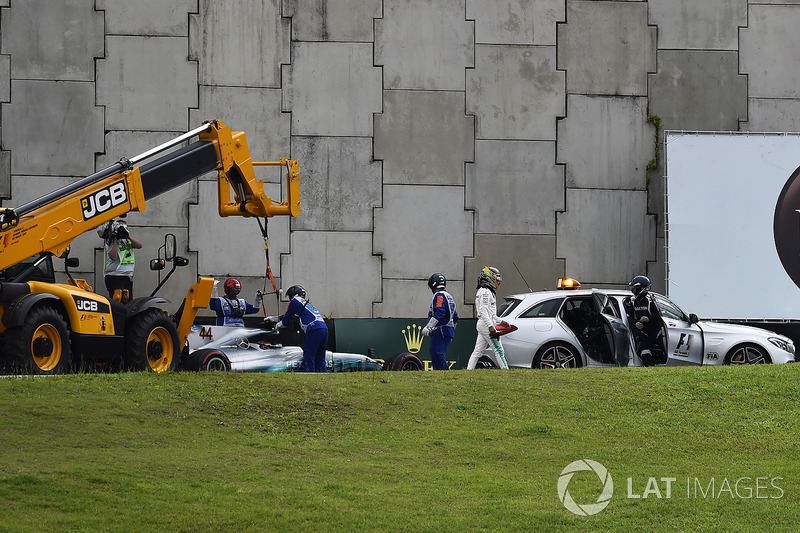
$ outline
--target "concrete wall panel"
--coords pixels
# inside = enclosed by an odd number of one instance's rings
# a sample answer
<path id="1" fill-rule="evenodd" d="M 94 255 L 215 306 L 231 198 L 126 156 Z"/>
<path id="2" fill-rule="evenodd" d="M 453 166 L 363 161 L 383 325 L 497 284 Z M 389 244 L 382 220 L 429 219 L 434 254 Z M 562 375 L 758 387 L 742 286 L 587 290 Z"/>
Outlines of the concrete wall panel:
<path id="1" fill-rule="evenodd" d="M 133 3 L 129 0 L 96 0 L 96 9 L 104 11 L 106 30 L 106 34 L 121 35 L 178 36 L 186 37 L 188 33 L 188 14 L 197 10 L 198 0 L 171 0 L 167 2 L 163 0 L 137 0 Z"/>
<path id="2" fill-rule="evenodd" d="M 94 11 L 94 0 L 64 0 L 57 2 L 42 0 L 27 0 L 15 3 L 13 9 L 4 10 L 0 22 L 0 38 L 3 53 L 11 55 L 11 74 L 13 78 L 52 80 L 92 81 L 95 73 L 94 58 L 103 56 L 103 20 L 102 13 Z"/>
<path id="3" fill-rule="evenodd" d="M 658 26 L 658 49 L 667 49 L 738 50 L 738 28 L 747 24 L 747 0 L 648 0 L 650 23 Z"/>
<path id="4" fill-rule="evenodd" d="M 647 92 L 647 73 L 656 71 L 656 28 L 647 26 L 647 2 L 605 2 L 574 0 L 567 0 L 567 23 L 558 26 L 558 68 L 567 70 L 567 91 L 571 94 L 577 93 L 611 95 L 626 95 L 645 96 Z"/>
<path id="5" fill-rule="evenodd" d="M 189 111 L 190 129 L 200 126 L 204 121 L 218 119 L 233 130 L 245 132 L 252 160 L 257 161 L 277 161 L 282 157 L 290 157 L 291 137 L 291 120 L 289 114 L 281 112 L 281 91 L 276 89 L 240 87 L 199 86 L 199 107 Z M 278 183 L 280 176 L 263 167 L 256 167 L 255 171 L 259 179 L 269 179 Z"/>
<path id="6" fill-rule="evenodd" d="M 234 2 L 222 2 L 214 0 L 199 0 L 199 13 L 189 17 L 190 58 L 199 62 L 199 82 L 204 85 L 242 86 L 280 88 L 280 65 L 290 61 L 290 19 L 281 17 L 279 0 L 238 0 Z"/>
<path id="7" fill-rule="evenodd" d="M 444 271 L 464 317 L 471 316 L 477 267 L 492 263 L 503 271 L 506 291 L 526 290 L 513 265 L 518 265 L 534 289 L 551 288 L 557 276 L 570 273 L 588 284 L 625 287 L 632 274 L 647 273 L 657 286 L 664 277 L 664 168 L 643 170 L 654 154 L 653 125 L 646 123 L 648 111 L 661 119 L 662 129 L 800 131 L 795 27 L 800 0 L 609 0 L 336 0 L 249 0 L 222 2 L 215 0 L 63 0 L 0 0 L 0 197 L 11 207 L 129 156 L 139 154 L 214 117 L 247 134 L 253 160 L 297 159 L 301 165 L 301 217 L 268 219 L 272 262 L 278 281 L 320 283 L 311 296 L 326 314 L 341 316 L 424 316 L 431 298 L 425 282 L 432 271 Z M 148 242 L 138 255 L 137 289 L 149 289 L 146 262 L 169 231 L 178 233 L 193 264 L 170 283 L 166 295 L 177 302 L 196 273 L 241 277 L 248 295 L 264 283 L 263 239 L 254 219 L 218 217 L 216 182 L 212 174 L 149 201 L 146 211 L 128 218 Z M 91 274 L 99 256 L 97 237 L 90 232 L 72 247 L 83 263 L 79 271 Z M 280 170 L 256 168 L 273 199 L 286 197 Z M 274 314 L 286 307 L 271 298 Z"/>
<path id="8" fill-rule="evenodd" d="M 465 289 L 464 302 L 471 307 L 474 315 L 474 298 L 478 275 L 481 268 L 487 265 L 494 266 L 500 270 L 503 280 L 497 295 L 499 300 L 504 295 L 528 292 L 529 288 L 535 291 L 555 288 L 557 279 L 565 275 L 565 261 L 555 257 L 556 243 L 555 235 L 520 236 L 514 235 L 475 235 L 475 257 L 465 259 Z"/>
<path id="9" fill-rule="evenodd" d="M 745 131 L 760 132 L 772 131 L 789 132 L 800 132 L 800 100 L 792 99 L 773 99 L 751 98 L 748 102 L 748 121 L 740 123 L 741 129 Z"/>
<path id="10" fill-rule="evenodd" d="M 373 19 L 382 17 L 382 0 L 340 0 L 333 2 L 326 0 L 283 0 L 283 15 L 292 18 L 292 39 L 298 41 L 332 41 L 373 42 Z"/>
<path id="11" fill-rule="evenodd" d="M 370 253 L 371 234 L 367 232 L 312 232 L 298 231 L 292 233 L 291 255 L 281 256 L 281 271 L 283 275 L 283 290 L 294 284 L 302 285 L 307 291 L 309 298 L 324 316 L 335 318 L 345 317 L 362 318 L 371 317 L 372 303 L 380 299 L 381 291 L 380 258 Z"/>
<path id="12" fill-rule="evenodd" d="M 557 258 L 565 258 L 565 274 L 588 284 L 607 283 L 626 283 L 635 275 L 646 271 L 648 261 L 655 261 L 655 219 L 647 214 L 647 196 L 645 192 L 633 191 L 568 189 L 566 197 L 566 212 L 557 214 Z"/>
<path id="13" fill-rule="evenodd" d="M 748 75 L 748 88 L 750 97 L 771 98 L 800 98 L 800 70 L 787 65 L 795 61 L 787 59 L 787 51 L 800 48 L 800 34 L 797 30 L 797 9 L 790 6 L 751 6 L 749 10 L 749 19 L 748 26 L 740 31 L 740 50 L 739 59 L 741 72 Z"/>
<path id="14" fill-rule="evenodd" d="M 441 0 L 434 2 L 427 0 L 384 0 L 383 18 L 375 21 L 375 64 L 383 66 L 384 89 L 464 90 L 464 69 L 474 66 L 474 23 L 466 20 L 464 0 Z"/>
<path id="15" fill-rule="evenodd" d="M 475 19 L 475 42 L 483 44 L 519 44 L 556 45 L 556 23 L 565 21 L 565 4 L 563 0 L 500 0 L 493 2 L 482 0 L 467 0 L 466 5 L 467 19 Z"/>
<path id="16" fill-rule="evenodd" d="M 312 137 L 294 137 L 291 154 L 298 160 L 301 171 L 301 203 L 302 214 L 292 224 L 293 230 L 356 231 L 372 231 L 373 208 L 381 205 L 381 164 L 372 160 L 372 143 L 370 138 Z"/>
<path id="17" fill-rule="evenodd" d="M 476 69 L 467 71 L 467 110 L 477 116 L 476 136 L 480 139 L 504 139 L 555 140 L 555 118 L 564 114 L 565 77 L 563 72 L 557 72 L 555 62 L 555 47 L 521 46 L 494 46 L 482 45 L 476 47 Z"/>
<path id="18" fill-rule="evenodd" d="M 464 210 L 464 190 L 460 187 L 384 186 L 384 206 L 375 210 L 374 236 L 373 249 L 374 253 L 383 255 L 383 278 L 412 278 L 427 279 L 433 272 L 441 272 L 448 279 L 463 279 L 463 258 L 473 255 L 473 230 L 472 213 Z"/>
<path id="19" fill-rule="evenodd" d="M 739 120 L 746 120 L 748 78 L 739 74 L 736 52 L 696 51 L 659 51 L 659 73 L 650 76 L 650 108 L 652 113 L 662 118 L 663 129 L 690 129 L 732 131 L 738 129 Z"/>
<path id="20" fill-rule="evenodd" d="M 564 210 L 564 167 L 554 165 L 555 144 L 551 142 L 531 141 L 476 141 L 475 163 L 466 166 L 466 206 L 475 210 L 475 232 L 482 233 L 520 234 L 555 233 L 555 211 Z"/>
<path id="21" fill-rule="evenodd" d="M 10 102 L 10 86 L 11 82 L 10 65 L 10 55 L 0 55 L 0 102 Z"/>
<path id="22" fill-rule="evenodd" d="M 232 217 L 220 218 L 218 212 L 216 180 L 200 180 L 198 184 L 198 204 L 189 206 L 189 250 L 198 252 L 198 272 L 202 275 L 263 277 L 266 267 L 263 238 L 257 222 L 254 218 Z M 277 217 L 268 220 L 268 231 L 270 251 L 270 261 L 274 276 L 280 277 L 278 257 L 283 253 L 288 252 L 288 217 Z M 274 184 L 265 184 L 266 193 L 276 199 L 280 193 L 279 186 Z"/>
<path id="23" fill-rule="evenodd" d="M 97 61 L 97 103 L 106 106 L 106 129 L 152 130 L 185 130 L 188 123 L 188 111 L 190 107 L 197 107 L 197 66 L 186 59 L 186 39 L 169 37 L 107 37 L 108 59 Z"/>
<path id="24" fill-rule="evenodd" d="M 381 110 L 380 79 L 380 70 L 372 65 L 372 46 L 365 44 L 343 43 L 299 43 L 294 46 L 292 64 L 284 67 L 285 111 L 292 111 L 292 132 L 297 135 L 323 135 L 372 136 L 372 115 Z"/>
<path id="25" fill-rule="evenodd" d="M 384 184 L 427 184 L 464 185 L 464 163 L 474 159 L 474 117 L 465 115 L 463 93 L 418 91 L 384 91 L 384 102 L 383 113 L 375 116 L 374 157 L 383 161 Z"/>
<path id="26" fill-rule="evenodd" d="M 654 136 L 655 128 L 647 122 L 647 102 L 645 98 L 633 97 L 613 97 L 570 95 L 568 99 L 568 116 L 558 123 L 558 162 L 566 164 L 566 187 L 617 189 L 646 189 L 646 165 L 655 155 Z"/>
<path id="27" fill-rule="evenodd" d="M 11 194 L 11 153 L 8 151 L 0 151 L 0 198 L 10 198 Z"/>
<path id="28" fill-rule="evenodd" d="M 432 299 L 432 294 L 427 285 L 428 277 L 435 272 L 431 271 L 424 279 L 412 280 L 403 280 L 383 279 L 383 301 L 373 304 L 373 316 L 385 318 L 413 318 L 426 319 Z M 464 293 L 465 285 L 464 281 L 453 281 L 448 278 L 447 289 L 453 296 L 456 302 L 456 309 L 461 318 L 463 310 L 467 312 L 464 318 L 471 318 L 471 310 L 463 306 L 460 295 Z M 474 333 L 474 328 L 469 333 Z M 398 330 L 398 335 L 402 334 Z M 459 333 L 463 330 L 459 329 Z"/>
<path id="29" fill-rule="evenodd" d="M 95 106 L 94 84 L 87 82 L 68 82 L 12 80 L 12 102 L 2 105 L 2 143 L 4 148 L 11 151 L 11 173 L 24 174 L 58 176 L 84 176 L 94 172 L 94 152 L 103 152 L 103 110 Z"/>

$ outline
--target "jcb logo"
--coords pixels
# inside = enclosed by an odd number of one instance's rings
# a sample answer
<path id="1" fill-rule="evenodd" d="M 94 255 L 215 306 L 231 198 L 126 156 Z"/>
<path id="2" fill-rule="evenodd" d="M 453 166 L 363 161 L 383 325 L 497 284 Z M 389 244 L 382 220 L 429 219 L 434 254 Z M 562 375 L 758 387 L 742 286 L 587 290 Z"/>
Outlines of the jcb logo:
<path id="1" fill-rule="evenodd" d="M 81 205 L 83 212 L 84 220 L 88 220 L 105 212 L 127 201 L 127 194 L 124 181 L 119 181 L 92 194 L 81 199 Z"/>
<path id="2" fill-rule="evenodd" d="M 76 302 L 77 309 L 80 311 L 93 312 L 98 312 L 98 302 L 92 300 L 82 299 L 78 299 Z"/>
<path id="3" fill-rule="evenodd" d="M 101 301 L 98 301 L 73 295 L 73 300 L 78 311 L 88 313 L 110 313 L 110 308 L 108 304 Z"/>

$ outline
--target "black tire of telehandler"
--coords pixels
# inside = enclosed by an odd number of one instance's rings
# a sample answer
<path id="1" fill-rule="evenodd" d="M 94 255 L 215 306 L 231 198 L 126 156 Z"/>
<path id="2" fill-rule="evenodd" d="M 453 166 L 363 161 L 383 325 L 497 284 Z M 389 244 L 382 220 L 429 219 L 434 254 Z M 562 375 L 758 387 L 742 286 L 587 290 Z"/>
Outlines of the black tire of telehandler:
<path id="1" fill-rule="evenodd" d="M 22 325 L 7 329 L 3 339 L 3 353 L 5 354 L 8 371 L 25 374 L 46 375 L 53 375 L 67 373 L 71 370 L 72 366 L 69 331 L 64 318 L 52 305 L 44 304 L 33 307 L 26 316 Z"/>
<path id="2" fill-rule="evenodd" d="M 123 358 L 123 366 L 125 370 L 161 372 L 177 370 L 180 362 L 180 354 L 179 337 L 176 325 L 164 310 L 157 308 L 150 308 L 131 319 L 127 327 Z"/>

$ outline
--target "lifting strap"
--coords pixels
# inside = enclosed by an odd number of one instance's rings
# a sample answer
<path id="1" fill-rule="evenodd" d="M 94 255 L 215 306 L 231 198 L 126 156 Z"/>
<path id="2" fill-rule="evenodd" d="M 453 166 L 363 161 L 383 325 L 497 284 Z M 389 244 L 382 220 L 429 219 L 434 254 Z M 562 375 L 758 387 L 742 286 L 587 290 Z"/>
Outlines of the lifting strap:
<path id="1" fill-rule="evenodd" d="M 280 295 L 270 265 L 268 234 L 268 218 L 265 218 L 262 226 L 260 218 L 256 217 L 260 229 L 263 237 L 265 245 L 264 244 L 266 263 L 266 270 L 264 280 L 264 287 L 263 291 L 264 295 L 269 294 L 276 294 L 277 309 L 280 310 Z M 273 289 L 271 293 L 267 293 L 267 278 L 270 281 Z M 264 314 L 267 314 L 263 298 L 261 303 Z"/>

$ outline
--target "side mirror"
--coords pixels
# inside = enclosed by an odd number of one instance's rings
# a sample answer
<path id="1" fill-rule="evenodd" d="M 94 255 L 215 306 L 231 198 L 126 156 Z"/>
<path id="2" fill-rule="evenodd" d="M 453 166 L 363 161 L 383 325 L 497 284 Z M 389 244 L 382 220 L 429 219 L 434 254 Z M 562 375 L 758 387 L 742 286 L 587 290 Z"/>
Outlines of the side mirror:
<path id="1" fill-rule="evenodd" d="M 166 263 L 164 259 L 151 259 L 150 264 L 150 270 L 155 271 L 159 271 L 165 269 L 166 265 Z"/>
<path id="2" fill-rule="evenodd" d="M 179 267 L 183 267 L 188 265 L 189 263 L 189 259 L 185 257 L 181 256 L 175 256 L 174 259 L 174 264 Z"/>
<path id="3" fill-rule="evenodd" d="M 699 318 L 696 314 L 692 313 L 689 314 L 689 319 L 690 323 L 695 324 L 698 322 L 699 322 Z"/>
<path id="4" fill-rule="evenodd" d="M 68 257 L 65 261 L 65 266 L 69 268 L 75 268 L 79 267 L 80 263 L 80 261 L 78 257 Z"/>
<path id="5" fill-rule="evenodd" d="M 177 246 L 176 241 L 176 236 L 173 234 L 167 234 L 165 237 L 165 259 L 168 263 L 175 259 Z"/>

